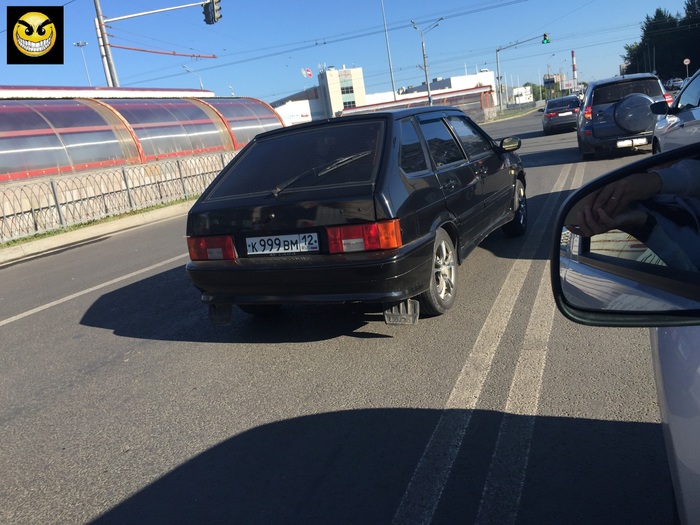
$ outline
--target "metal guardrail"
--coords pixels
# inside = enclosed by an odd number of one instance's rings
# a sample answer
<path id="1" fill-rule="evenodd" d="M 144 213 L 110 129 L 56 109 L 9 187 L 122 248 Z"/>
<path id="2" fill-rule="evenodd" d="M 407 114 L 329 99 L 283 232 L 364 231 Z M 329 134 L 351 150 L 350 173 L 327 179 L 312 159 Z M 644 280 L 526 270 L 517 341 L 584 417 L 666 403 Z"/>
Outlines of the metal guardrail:
<path id="1" fill-rule="evenodd" d="M 60 229 L 169 202 L 196 197 L 202 192 L 234 155 L 233 153 L 220 154 L 157 162 L 145 165 L 130 166 L 70 177 L 59 177 L 18 185 L 0 185 L 0 243 L 37 234 Z"/>

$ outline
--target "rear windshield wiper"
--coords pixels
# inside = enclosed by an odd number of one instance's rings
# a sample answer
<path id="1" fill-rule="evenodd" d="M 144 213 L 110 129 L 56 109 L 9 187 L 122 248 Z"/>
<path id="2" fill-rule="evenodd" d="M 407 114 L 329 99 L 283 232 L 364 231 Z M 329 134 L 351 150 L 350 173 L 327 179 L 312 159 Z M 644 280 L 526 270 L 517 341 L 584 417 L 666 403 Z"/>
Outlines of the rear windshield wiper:
<path id="1" fill-rule="evenodd" d="M 309 176 L 314 175 L 317 177 L 321 177 L 328 173 L 353 162 L 372 153 L 372 151 L 368 150 L 337 159 L 325 165 L 326 166 L 316 167 L 305 171 L 277 185 L 272 191 L 273 196 L 277 197 L 280 193 L 293 184 Z"/>

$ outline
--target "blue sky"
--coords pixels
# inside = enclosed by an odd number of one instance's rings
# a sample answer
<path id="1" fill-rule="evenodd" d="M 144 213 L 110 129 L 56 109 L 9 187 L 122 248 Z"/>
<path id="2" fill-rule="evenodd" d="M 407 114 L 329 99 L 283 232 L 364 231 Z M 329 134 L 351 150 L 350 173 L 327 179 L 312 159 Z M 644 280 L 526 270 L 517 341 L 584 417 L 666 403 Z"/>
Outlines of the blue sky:
<path id="1" fill-rule="evenodd" d="M 499 52 L 501 71 L 508 85 L 536 82 L 548 71 L 571 75 L 572 49 L 575 53 L 579 82 L 617 75 L 625 45 L 640 40 L 643 19 L 661 6 L 673 14 L 683 13 L 684 0 L 578 0 L 574 2 L 553 2 L 549 0 L 420 0 L 383 0 L 388 32 L 384 32 L 381 0 L 357 0 L 347 3 L 318 0 L 289 1 L 273 0 L 246 1 L 221 0 L 222 19 L 214 25 L 205 25 L 200 5 L 108 23 L 109 40 L 112 45 L 159 51 L 155 53 L 113 48 L 112 54 L 121 87 L 198 88 L 200 83 L 218 96 L 248 96 L 271 102 L 315 85 L 319 66 L 363 67 L 367 93 L 391 91 L 390 56 L 396 88 L 423 83 L 421 34 L 412 27 L 411 19 L 424 31 L 441 17 L 440 24 L 424 34 L 430 78 L 474 73 L 478 68 L 496 69 L 496 48 L 507 48 Z M 10 1 L 9 6 L 64 6 L 65 40 L 63 65 L 7 65 L 6 56 L 7 1 L 0 10 L 0 85 L 88 86 L 107 86 L 94 28 L 95 0 Z M 110 18 L 192 3 L 185 0 L 100 0 L 103 16 Z M 544 32 L 550 34 L 551 44 L 539 43 Z M 302 68 L 312 69 L 313 78 L 301 76 Z M 216 58 L 198 58 L 181 55 L 216 55 Z M 80 40 L 88 43 L 82 49 L 72 44 Z M 508 45 L 534 39 L 512 48 Z"/>

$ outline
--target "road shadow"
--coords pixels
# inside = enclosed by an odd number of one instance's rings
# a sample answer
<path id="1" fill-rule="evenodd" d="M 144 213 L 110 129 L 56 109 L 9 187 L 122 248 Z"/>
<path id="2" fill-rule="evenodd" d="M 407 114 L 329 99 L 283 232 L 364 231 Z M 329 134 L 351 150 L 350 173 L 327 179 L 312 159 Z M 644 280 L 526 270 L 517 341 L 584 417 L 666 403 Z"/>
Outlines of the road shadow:
<path id="1" fill-rule="evenodd" d="M 286 305 L 272 316 L 251 316 L 234 307 L 231 326 L 213 327 L 208 317 L 208 309 L 199 299 L 199 292 L 192 286 L 183 267 L 178 267 L 121 287 L 100 296 L 87 310 L 81 319 L 81 325 L 110 330 L 116 335 L 140 339 L 225 343 L 286 343 L 331 340 L 343 335 L 358 338 L 385 338 L 389 335 L 357 330 L 374 321 L 384 323 L 382 312 L 372 308 L 348 305 Z M 274 322 L 274 330 L 269 329 Z"/>
<path id="2" fill-rule="evenodd" d="M 528 197 L 527 201 L 528 211 L 528 229 L 523 236 L 514 238 L 506 236 L 501 229 L 494 231 L 479 244 L 480 248 L 487 250 L 500 258 L 511 259 L 522 259 L 526 243 L 531 242 L 537 243 L 536 249 L 528 251 L 528 256 L 533 260 L 546 260 L 550 257 L 554 224 L 559 208 L 573 190 L 555 192 Z M 544 231 L 533 238 L 529 234 L 532 229 L 539 221 L 544 221 Z M 470 263 L 468 256 L 464 264 Z"/>
<path id="3" fill-rule="evenodd" d="M 231 437 L 180 465 L 92 521 L 94 525 L 158 524 L 390 524 L 440 418 L 470 419 L 446 482 L 432 480 L 441 491 L 432 524 L 474 523 L 489 470 L 494 447 L 504 415 L 494 411 L 450 411 L 411 409 L 377 409 L 325 413 L 266 424 Z M 650 523 L 661 525 L 671 522 L 672 509 L 670 481 L 659 424 L 548 417 L 507 416 L 533 427 L 524 482 L 514 485 L 511 479 L 497 480 L 505 485 L 522 487 L 517 524 L 567 523 L 587 524 Z"/>
<path id="4" fill-rule="evenodd" d="M 532 168 L 554 166 L 566 164 L 577 164 L 583 162 L 580 153 L 576 147 L 571 147 L 567 148 L 559 148 L 552 150 L 546 150 L 529 153 L 523 152 L 520 155 L 523 165 L 526 170 Z"/>
<path id="5" fill-rule="evenodd" d="M 636 150 L 600 151 L 593 157 L 584 161 L 577 147 L 572 147 L 564 148 L 553 144 L 553 148 L 530 153 L 524 152 L 519 152 L 523 165 L 525 169 L 541 167 L 548 167 L 567 164 L 572 164 L 589 163 L 599 161 L 622 158 L 629 163 L 639 160 L 643 157 L 650 154 L 651 150 L 642 149 Z"/>

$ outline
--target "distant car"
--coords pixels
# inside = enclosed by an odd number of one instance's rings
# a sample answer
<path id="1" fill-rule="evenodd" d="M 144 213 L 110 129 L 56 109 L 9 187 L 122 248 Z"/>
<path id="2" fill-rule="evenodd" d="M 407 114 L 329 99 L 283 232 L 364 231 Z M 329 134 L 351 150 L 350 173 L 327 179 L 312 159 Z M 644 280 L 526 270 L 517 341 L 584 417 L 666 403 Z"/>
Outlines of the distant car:
<path id="1" fill-rule="evenodd" d="M 662 426 L 676 502 L 677 517 L 667 523 L 700 524 L 700 240 L 700 184 L 696 182 L 700 176 L 700 142 L 648 157 L 595 179 L 572 194 L 564 204 L 555 223 L 550 262 L 553 293 L 558 307 L 567 318 L 586 325 L 628 327 L 656 327 L 650 329 L 651 347 L 638 350 L 651 353 Z M 603 197 L 599 209 L 625 199 L 624 189 L 643 190 L 646 175 L 658 173 L 662 188 L 650 190 L 643 200 L 633 201 L 634 209 L 624 205 L 623 212 L 610 218 L 627 231 L 600 231 L 595 235 L 582 232 L 580 209 L 595 196 Z M 622 178 L 635 184 L 614 184 Z"/>
<path id="2" fill-rule="evenodd" d="M 547 101 L 543 110 L 542 124 L 544 135 L 557 131 L 569 131 L 576 130 L 577 124 L 577 117 L 580 110 L 581 101 L 577 96 L 573 95 L 559 98 L 551 99 Z"/>
<path id="3" fill-rule="evenodd" d="M 656 123 L 653 133 L 652 150 L 655 153 L 694 143 L 700 142 L 700 70 L 697 71 L 679 92 L 670 107 L 666 104 L 656 103 L 651 106 L 651 111 L 664 117 Z"/>
<path id="4" fill-rule="evenodd" d="M 654 102 L 664 101 L 669 105 L 674 100 L 664 89 L 658 78 L 652 74 L 640 73 L 594 81 L 589 84 L 585 94 L 582 109 L 578 116 L 577 135 L 578 148 L 584 159 L 592 158 L 599 151 L 612 152 L 650 146 L 654 126 L 659 117 L 651 112 L 650 107 Z"/>
<path id="5" fill-rule="evenodd" d="M 218 324 L 230 323 L 233 304 L 249 314 L 270 313 L 280 305 L 294 303 L 366 303 L 381 306 L 387 324 L 415 323 L 420 312 L 429 316 L 445 313 L 453 306 L 458 288 L 457 267 L 487 235 L 500 227 L 507 236 L 520 236 L 527 230 L 526 175 L 517 153 L 521 140 L 511 136 L 497 143 L 464 113 L 452 107 L 421 107 L 410 109 L 355 115 L 297 125 L 257 135 L 220 173 L 191 208 L 187 221 L 187 242 L 191 261 L 186 266 L 187 274 L 209 308 L 210 319 Z"/>
<path id="6" fill-rule="evenodd" d="M 678 90 L 682 87 L 683 81 L 683 79 L 679 78 L 673 78 L 668 81 L 668 89 L 673 91 Z"/>

